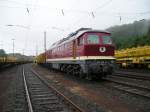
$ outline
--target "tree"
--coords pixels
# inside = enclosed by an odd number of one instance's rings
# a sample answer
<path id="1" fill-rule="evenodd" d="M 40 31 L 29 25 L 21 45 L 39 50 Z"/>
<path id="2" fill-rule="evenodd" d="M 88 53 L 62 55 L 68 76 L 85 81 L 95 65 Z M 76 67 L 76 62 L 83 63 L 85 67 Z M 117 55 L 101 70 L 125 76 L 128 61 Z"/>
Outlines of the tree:
<path id="1" fill-rule="evenodd" d="M 0 56 L 2 57 L 6 56 L 6 54 L 4 50 L 2 49 L 0 49 Z"/>

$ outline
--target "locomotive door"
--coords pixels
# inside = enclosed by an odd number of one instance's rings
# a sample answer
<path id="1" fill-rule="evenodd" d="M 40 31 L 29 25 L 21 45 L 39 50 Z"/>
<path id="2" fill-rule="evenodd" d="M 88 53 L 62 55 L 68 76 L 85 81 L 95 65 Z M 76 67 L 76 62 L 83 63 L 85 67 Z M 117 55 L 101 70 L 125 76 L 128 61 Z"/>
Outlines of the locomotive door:
<path id="1" fill-rule="evenodd" d="M 73 49 L 72 49 L 73 51 L 72 55 L 73 53 L 73 59 L 76 59 L 76 42 L 77 41 L 73 40 Z"/>

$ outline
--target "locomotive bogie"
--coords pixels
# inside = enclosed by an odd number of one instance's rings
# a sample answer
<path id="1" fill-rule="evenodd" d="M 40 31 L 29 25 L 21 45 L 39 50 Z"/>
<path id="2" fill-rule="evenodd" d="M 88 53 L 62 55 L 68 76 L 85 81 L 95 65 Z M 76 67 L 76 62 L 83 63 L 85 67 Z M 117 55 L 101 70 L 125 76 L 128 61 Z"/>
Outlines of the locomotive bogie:
<path id="1" fill-rule="evenodd" d="M 50 61 L 46 64 L 49 64 L 49 69 L 51 65 L 51 69 L 54 69 L 62 71 L 67 73 L 68 74 L 80 77 L 89 79 L 96 78 L 105 77 L 103 76 L 110 75 L 113 71 L 115 62 L 114 58 L 109 58 L 111 59 L 101 59 L 97 60 L 99 59 L 82 60 L 74 60 L 76 59 L 68 60 L 61 60 L 63 61 L 58 60 L 52 61 Z"/>

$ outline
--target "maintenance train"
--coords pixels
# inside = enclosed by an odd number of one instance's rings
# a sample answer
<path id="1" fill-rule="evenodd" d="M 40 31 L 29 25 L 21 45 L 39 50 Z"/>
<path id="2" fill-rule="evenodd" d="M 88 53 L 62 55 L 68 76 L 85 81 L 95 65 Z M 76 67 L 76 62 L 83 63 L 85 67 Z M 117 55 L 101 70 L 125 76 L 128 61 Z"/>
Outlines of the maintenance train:
<path id="1" fill-rule="evenodd" d="M 70 75 L 74 75 L 81 78 L 85 78 L 90 80 L 94 78 L 100 78 L 107 75 L 107 74 L 111 74 L 113 71 L 114 66 L 115 62 L 114 53 L 114 48 L 115 50 L 114 44 L 112 40 L 111 35 L 109 32 L 100 30 L 96 30 L 89 28 L 80 28 L 80 29 L 72 33 L 67 37 L 55 43 L 45 52 L 36 57 L 36 61 L 39 65 L 40 64 L 48 66 L 51 69 L 57 69 L 61 71 L 65 72 Z"/>
<path id="2" fill-rule="evenodd" d="M 150 46 L 140 46 L 138 47 L 130 48 L 119 50 L 118 50 L 115 52 L 116 62 L 120 67 L 125 67 L 125 68 L 129 67 L 131 68 L 135 67 L 138 68 L 136 67 L 150 68 Z"/>
<path id="3" fill-rule="evenodd" d="M 2 49 L 0 49 L 0 69 L 4 69 L 3 68 L 11 66 L 21 64 L 30 63 L 33 61 L 31 59 L 27 58 L 27 56 L 16 53 L 13 55 L 9 54 L 9 55 L 5 53 L 6 52 Z"/>

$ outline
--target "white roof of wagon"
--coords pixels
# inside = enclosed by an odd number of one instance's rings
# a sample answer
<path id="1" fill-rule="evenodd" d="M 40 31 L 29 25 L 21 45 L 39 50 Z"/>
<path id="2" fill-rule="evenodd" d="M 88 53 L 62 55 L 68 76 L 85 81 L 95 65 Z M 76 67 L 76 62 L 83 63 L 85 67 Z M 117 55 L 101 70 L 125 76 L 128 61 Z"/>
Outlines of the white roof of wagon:
<path id="1" fill-rule="evenodd" d="M 58 41 L 53 44 L 52 45 L 49 49 L 55 48 L 57 46 L 61 46 L 61 45 L 71 41 L 72 40 L 76 39 L 77 38 L 83 34 L 87 32 L 99 32 L 110 33 L 110 32 L 103 30 L 98 30 L 90 28 L 80 28 L 80 29 L 70 34 L 65 38 L 62 39 Z"/>

